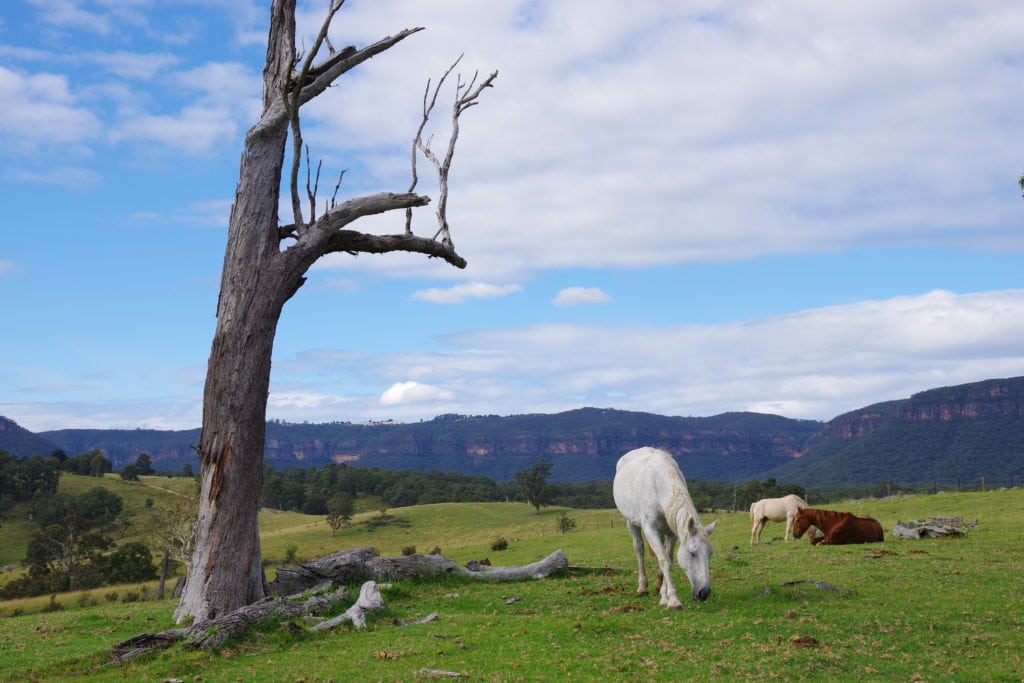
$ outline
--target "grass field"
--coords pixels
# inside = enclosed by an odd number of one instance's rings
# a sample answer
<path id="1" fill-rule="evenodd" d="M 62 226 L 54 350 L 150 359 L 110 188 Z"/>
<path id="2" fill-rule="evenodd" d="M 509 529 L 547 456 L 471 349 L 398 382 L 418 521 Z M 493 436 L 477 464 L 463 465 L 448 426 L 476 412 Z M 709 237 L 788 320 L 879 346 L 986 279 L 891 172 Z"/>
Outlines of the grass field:
<path id="1" fill-rule="evenodd" d="M 172 627 L 173 602 L 105 603 L 98 588 L 96 606 L 78 607 L 76 595 L 58 596 L 67 609 L 51 613 L 32 612 L 49 598 L 13 617 L 14 604 L 0 602 L 0 680 L 351 681 L 428 681 L 427 669 L 454 672 L 467 681 L 623 680 L 1024 681 L 1024 489 L 981 493 L 955 493 L 844 503 L 830 506 L 877 517 L 888 533 L 885 544 L 837 547 L 810 546 L 806 541 L 749 546 L 750 523 L 747 514 L 704 514 L 705 524 L 718 517 L 712 570 L 714 594 L 706 603 L 688 602 L 680 612 L 666 612 L 653 597 L 636 597 L 632 549 L 620 518 L 613 510 L 568 510 L 578 528 L 566 536 L 555 532 L 559 509 L 546 509 L 538 516 L 525 504 L 444 504 L 387 511 L 410 524 L 369 531 L 358 522 L 380 513 L 364 513 L 334 537 L 322 519 L 265 510 L 261 518 L 266 556 L 281 559 L 291 547 L 300 558 L 344 548 L 372 545 L 391 556 L 414 544 L 421 553 L 440 547 L 444 555 L 459 562 L 487 557 L 495 564 L 514 565 L 535 561 L 562 547 L 573 565 L 588 568 L 545 580 L 495 584 L 466 580 L 394 585 L 384 591 L 386 610 L 372 615 L 366 629 L 341 628 L 328 634 L 300 634 L 272 625 L 214 652 L 166 651 L 122 665 L 108 665 L 110 645 L 133 635 Z M 980 525 L 966 539 L 896 540 L 889 533 L 897 521 L 933 516 L 961 516 Z M 394 619 L 412 620 L 432 613 L 440 619 L 424 625 L 397 626 Z M 500 535 L 509 541 L 508 551 L 492 552 L 489 544 Z M 765 540 L 782 535 L 781 524 L 768 524 Z M 826 591 L 809 582 L 826 582 L 849 592 Z M 685 578 L 676 573 L 676 583 L 688 595 Z"/>

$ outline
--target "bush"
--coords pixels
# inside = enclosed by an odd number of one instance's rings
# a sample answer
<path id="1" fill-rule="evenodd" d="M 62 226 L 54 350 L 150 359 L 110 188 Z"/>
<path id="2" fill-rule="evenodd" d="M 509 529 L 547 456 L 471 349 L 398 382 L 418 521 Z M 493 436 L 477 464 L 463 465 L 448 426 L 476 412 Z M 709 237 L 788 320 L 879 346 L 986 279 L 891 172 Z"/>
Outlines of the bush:
<path id="1" fill-rule="evenodd" d="M 64 609 L 64 607 L 56 598 L 56 594 L 51 594 L 50 600 L 48 604 L 43 607 L 41 611 L 47 613 L 60 611 Z"/>
<path id="2" fill-rule="evenodd" d="M 112 591 L 105 594 L 105 598 L 107 602 L 115 602 L 119 599 L 119 595 L 117 591 Z"/>
<path id="3" fill-rule="evenodd" d="M 404 546 L 401 550 L 402 556 L 408 556 L 416 554 L 416 546 L 412 545 L 410 546 Z"/>
<path id="4" fill-rule="evenodd" d="M 90 593 L 84 592 L 78 596 L 77 602 L 79 606 L 84 608 L 89 607 L 96 606 L 98 602 Z"/>
<path id="5" fill-rule="evenodd" d="M 428 554 L 431 555 L 442 555 L 442 551 L 440 547 L 435 545 L 433 549 L 430 550 Z"/>
<path id="6" fill-rule="evenodd" d="M 130 591 L 125 593 L 121 600 L 122 603 L 132 603 L 141 601 L 141 596 L 139 592 L 134 591 Z"/>
<path id="7" fill-rule="evenodd" d="M 294 545 L 288 545 L 285 551 L 284 564 L 288 565 L 291 564 L 295 564 L 297 560 L 297 552 L 298 548 Z"/>
<path id="8" fill-rule="evenodd" d="M 508 549 L 509 542 L 503 537 L 499 537 L 493 540 L 490 547 L 492 551 L 502 551 Z"/>
<path id="9" fill-rule="evenodd" d="M 119 547 L 108 559 L 109 570 L 105 582 L 114 584 L 131 583 L 139 582 L 157 578 L 158 570 L 153 564 L 151 552 L 144 544 L 137 542 L 128 542 Z"/>
<path id="10" fill-rule="evenodd" d="M 576 527 L 576 520 L 570 517 L 566 511 L 562 511 L 556 521 L 556 530 L 563 535 L 568 533 Z"/>

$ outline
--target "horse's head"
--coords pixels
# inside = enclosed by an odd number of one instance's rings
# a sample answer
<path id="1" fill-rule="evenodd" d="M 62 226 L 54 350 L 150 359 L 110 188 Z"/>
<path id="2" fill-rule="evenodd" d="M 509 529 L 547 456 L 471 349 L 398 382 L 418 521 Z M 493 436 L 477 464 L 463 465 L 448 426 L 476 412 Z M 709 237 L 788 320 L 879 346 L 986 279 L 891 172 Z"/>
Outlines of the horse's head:
<path id="1" fill-rule="evenodd" d="M 812 525 L 809 514 L 807 512 L 807 507 L 798 509 L 793 522 L 792 532 L 795 539 L 800 539 L 802 536 Z"/>
<path id="2" fill-rule="evenodd" d="M 713 552 L 713 546 L 708 539 L 717 524 L 717 520 L 706 527 L 701 527 L 694 517 L 690 517 L 684 534 L 680 541 L 677 557 L 677 562 L 683 569 L 691 585 L 693 599 L 703 601 L 710 597 L 711 591 L 709 560 Z"/>

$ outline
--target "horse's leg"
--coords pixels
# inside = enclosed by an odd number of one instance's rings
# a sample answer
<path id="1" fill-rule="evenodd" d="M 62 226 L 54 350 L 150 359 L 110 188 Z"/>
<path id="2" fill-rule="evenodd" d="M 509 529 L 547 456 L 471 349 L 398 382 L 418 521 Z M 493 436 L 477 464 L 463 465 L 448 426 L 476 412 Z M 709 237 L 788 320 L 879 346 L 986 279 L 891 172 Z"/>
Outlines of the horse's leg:
<path id="1" fill-rule="evenodd" d="M 652 550 L 657 558 L 659 569 L 662 575 L 661 598 L 659 604 L 666 605 L 669 610 L 681 609 L 682 605 L 677 595 L 671 577 L 671 568 L 672 564 L 670 550 L 675 544 L 675 536 L 663 537 L 658 530 L 652 527 L 646 527 L 644 531 Z"/>
<path id="2" fill-rule="evenodd" d="M 752 527 L 750 543 L 753 545 L 755 542 L 755 534 L 757 544 L 759 545 L 761 541 L 761 534 L 766 522 L 766 517 L 759 517 L 754 523 L 753 527 Z"/>
<path id="3" fill-rule="evenodd" d="M 834 545 L 839 545 L 847 543 L 848 528 L 849 520 L 843 520 L 838 522 L 826 531 L 824 536 L 819 544 Z"/>
<path id="4" fill-rule="evenodd" d="M 666 557 L 668 561 L 669 572 L 670 571 L 675 557 L 676 546 L 678 538 L 669 531 L 662 538 L 662 543 L 666 550 Z M 657 589 L 663 600 L 667 600 L 665 576 L 659 569 L 657 585 Z"/>
<path id="5" fill-rule="evenodd" d="M 637 557 L 638 565 L 638 582 L 637 595 L 646 595 L 648 585 L 645 567 L 644 548 L 644 544 L 640 526 L 627 521 L 626 525 L 628 530 L 632 537 L 633 548 Z"/>
<path id="6" fill-rule="evenodd" d="M 793 524 L 795 517 L 795 513 L 787 513 L 785 521 L 786 525 L 784 537 L 784 542 L 788 543 L 790 536 Z"/>

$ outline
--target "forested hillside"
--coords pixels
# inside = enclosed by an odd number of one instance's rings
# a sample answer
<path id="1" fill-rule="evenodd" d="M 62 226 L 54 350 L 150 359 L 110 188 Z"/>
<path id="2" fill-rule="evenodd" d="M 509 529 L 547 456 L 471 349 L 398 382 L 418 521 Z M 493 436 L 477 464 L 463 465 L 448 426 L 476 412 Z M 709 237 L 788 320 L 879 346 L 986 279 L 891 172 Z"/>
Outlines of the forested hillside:
<path id="1" fill-rule="evenodd" d="M 608 409 L 585 408 L 552 415 L 477 416 L 447 415 L 415 424 L 338 422 L 325 424 L 268 423 L 265 460 L 277 470 L 343 464 L 388 470 L 431 470 L 479 475 L 504 483 L 542 458 L 552 463 L 552 482 L 611 480 L 617 457 L 638 446 L 657 446 L 675 454 L 688 478 L 737 483 L 770 478 L 814 487 L 891 482 L 902 484 L 966 484 L 1011 485 L 1024 481 L 1024 376 L 934 389 L 846 413 L 824 423 L 753 413 L 728 413 L 711 417 L 673 417 Z M 50 454 L 39 449 L 60 448 L 70 455 L 98 450 L 119 469 L 146 452 L 157 471 L 180 471 L 185 464 L 199 468 L 193 447 L 198 442 L 199 430 L 58 430 L 34 435 L 5 420 L 7 428 L 0 430 L 0 448 L 19 456 Z"/>

